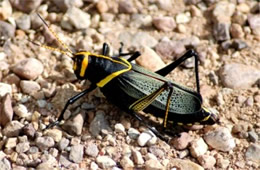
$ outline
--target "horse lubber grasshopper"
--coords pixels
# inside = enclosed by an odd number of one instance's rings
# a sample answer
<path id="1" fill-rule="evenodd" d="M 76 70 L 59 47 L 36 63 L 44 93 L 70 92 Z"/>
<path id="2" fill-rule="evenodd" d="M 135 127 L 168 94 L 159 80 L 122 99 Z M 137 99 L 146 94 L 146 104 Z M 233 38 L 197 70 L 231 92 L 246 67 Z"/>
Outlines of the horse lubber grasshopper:
<path id="1" fill-rule="evenodd" d="M 137 119 L 144 122 L 137 112 L 142 111 L 153 114 L 155 116 L 163 119 L 163 128 L 166 129 L 170 121 L 179 125 L 185 124 L 187 125 L 200 124 L 215 124 L 218 120 L 218 115 L 209 112 L 206 108 L 202 107 L 202 98 L 200 94 L 199 76 L 198 69 L 198 54 L 193 50 L 188 50 L 185 54 L 175 61 L 163 68 L 155 72 L 152 72 L 135 64 L 130 62 L 140 56 L 140 52 L 128 53 L 122 53 L 122 45 L 119 51 L 119 55 L 115 57 L 111 57 L 108 55 L 109 51 L 109 47 L 105 42 L 102 51 L 102 55 L 100 55 L 85 51 L 74 53 L 63 43 L 47 24 L 39 15 L 43 22 L 57 39 L 60 44 L 66 49 L 62 50 L 43 45 L 39 45 L 52 50 L 55 50 L 72 57 L 73 63 L 73 70 L 78 79 L 83 80 L 88 79 L 91 83 L 90 87 L 68 100 L 64 108 L 58 118 L 58 120 L 48 125 L 47 128 L 59 125 L 67 108 L 76 101 L 88 93 L 99 87 L 108 100 L 129 114 L 133 115 Z M 178 84 L 175 82 L 164 77 L 167 75 L 183 62 L 187 59 L 195 56 L 195 73 L 197 90 L 195 91 Z M 150 130 L 162 139 L 165 140 L 164 136 L 154 128 L 147 124 L 145 124 Z M 129 60 L 122 57 L 130 54 Z"/>

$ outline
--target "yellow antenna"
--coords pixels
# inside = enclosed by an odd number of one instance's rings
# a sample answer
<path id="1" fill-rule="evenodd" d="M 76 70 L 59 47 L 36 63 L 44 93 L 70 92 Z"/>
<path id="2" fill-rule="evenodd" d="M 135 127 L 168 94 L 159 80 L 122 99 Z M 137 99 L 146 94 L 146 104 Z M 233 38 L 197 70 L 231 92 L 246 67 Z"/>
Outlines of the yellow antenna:
<path id="1" fill-rule="evenodd" d="M 52 51 L 57 51 L 70 57 L 72 56 L 68 55 L 68 53 L 73 54 L 73 53 L 69 48 L 58 36 L 50 27 L 40 15 L 38 12 L 37 14 L 44 24 L 52 34 L 57 40 L 59 43 L 60 44 L 66 49 L 66 51 L 56 48 L 45 45 L 43 45 L 30 41 L 34 44 L 41 47 L 48 49 Z"/>

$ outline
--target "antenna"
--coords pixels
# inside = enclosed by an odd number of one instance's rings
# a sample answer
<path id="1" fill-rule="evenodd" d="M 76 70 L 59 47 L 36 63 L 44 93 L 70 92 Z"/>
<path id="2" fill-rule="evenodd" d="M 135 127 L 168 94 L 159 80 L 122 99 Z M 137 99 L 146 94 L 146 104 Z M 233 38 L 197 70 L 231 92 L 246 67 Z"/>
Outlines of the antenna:
<path id="1" fill-rule="evenodd" d="M 57 40 L 61 46 L 62 46 L 67 50 L 63 50 L 56 48 L 45 45 L 39 44 L 32 41 L 29 42 L 31 42 L 35 45 L 42 47 L 46 49 L 48 49 L 52 51 L 57 51 L 70 57 L 72 57 L 68 54 L 73 54 L 73 53 L 69 48 L 58 36 L 50 27 L 46 22 L 40 15 L 38 12 L 37 14 L 44 24 L 52 34 Z"/>

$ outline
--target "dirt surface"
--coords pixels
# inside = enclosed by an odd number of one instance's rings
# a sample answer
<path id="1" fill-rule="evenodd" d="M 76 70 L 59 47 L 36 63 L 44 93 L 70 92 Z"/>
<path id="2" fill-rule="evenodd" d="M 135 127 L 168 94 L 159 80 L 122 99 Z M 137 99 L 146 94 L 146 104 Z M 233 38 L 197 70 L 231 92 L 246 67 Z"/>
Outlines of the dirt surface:
<path id="1" fill-rule="evenodd" d="M 0 3 L 0 139 L 0 167 L 7 169 L 49 169 L 53 168 L 62 169 L 149 169 L 260 169 L 260 163 L 260 52 L 260 5 L 258 1 L 250 0 L 233 0 L 227 1 L 203 0 L 157 0 L 133 0 L 129 1 L 87 0 L 61 1 L 57 0 L 17 1 L 5 0 Z M 201 94 L 203 98 L 203 105 L 219 116 L 219 122 L 211 126 L 194 126 L 190 128 L 175 127 L 168 130 L 181 130 L 180 136 L 174 137 L 168 144 L 150 133 L 144 123 L 135 119 L 107 101 L 103 95 L 98 89 L 86 95 L 72 105 L 64 114 L 65 125 L 44 130 L 48 124 L 55 121 L 69 98 L 88 88 L 92 82 L 78 80 L 73 71 L 73 62 L 70 57 L 62 53 L 66 52 L 67 46 L 72 52 L 85 51 L 101 54 L 103 42 L 109 43 L 111 56 L 117 55 L 120 47 L 120 41 L 124 43 L 123 52 L 140 51 L 142 55 L 135 63 L 154 71 L 174 61 L 188 50 L 193 49 L 199 53 L 199 71 Z M 195 89 L 194 59 L 192 58 L 166 76 L 171 80 L 191 88 Z M 140 113 L 145 122 L 160 128 L 159 124 L 163 121 L 150 114 Z M 55 33 L 53 34 L 41 20 L 37 14 L 38 12 Z M 65 46 L 59 42 L 64 42 Z"/>

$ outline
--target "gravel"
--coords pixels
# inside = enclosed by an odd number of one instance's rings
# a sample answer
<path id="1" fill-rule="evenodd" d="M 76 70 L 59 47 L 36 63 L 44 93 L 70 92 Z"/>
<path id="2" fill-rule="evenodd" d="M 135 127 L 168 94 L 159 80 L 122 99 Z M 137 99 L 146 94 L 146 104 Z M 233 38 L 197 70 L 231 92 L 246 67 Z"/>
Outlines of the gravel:
<path id="1" fill-rule="evenodd" d="M 0 4 L 0 122 L 0 169 L 37 169 L 41 170 L 62 168 L 70 169 L 171 169 L 259 169 L 260 100 L 259 85 L 260 75 L 259 64 L 260 48 L 259 3 L 255 1 L 236 1 L 196 0 L 174 1 L 168 0 L 148 1 L 68 0 L 36 1 L 18 0 L 2 0 Z M 110 103 L 104 97 L 98 90 L 89 93 L 71 105 L 65 113 L 64 118 L 60 125 L 49 129 L 45 129 L 47 125 L 56 120 L 68 99 L 89 87 L 90 82 L 86 80 L 79 81 L 74 74 L 72 60 L 68 56 L 39 47 L 30 42 L 66 50 L 62 44 L 58 44 L 55 38 L 42 22 L 35 11 L 35 9 L 74 53 L 83 50 L 99 54 L 104 42 L 109 43 L 111 47 L 109 55 L 117 55 L 120 42 L 124 43 L 123 52 L 141 51 L 141 55 L 136 62 L 146 68 L 155 71 L 176 60 L 188 49 L 195 49 L 199 54 L 199 76 L 204 106 L 219 114 L 220 121 L 214 125 L 188 129 L 168 124 L 167 131 L 177 130 L 179 135 L 174 137 L 169 143 L 162 141 L 147 130 L 146 126 Z M 166 76 L 171 80 L 191 88 L 195 87 L 194 78 L 194 59 L 192 58 Z M 140 112 L 144 120 L 161 132 L 161 120 L 152 115 Z"/>

